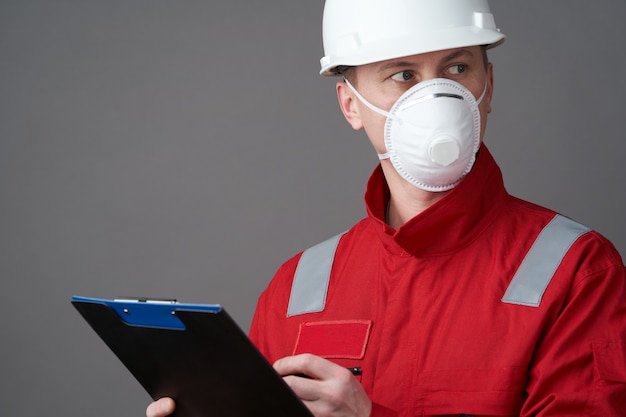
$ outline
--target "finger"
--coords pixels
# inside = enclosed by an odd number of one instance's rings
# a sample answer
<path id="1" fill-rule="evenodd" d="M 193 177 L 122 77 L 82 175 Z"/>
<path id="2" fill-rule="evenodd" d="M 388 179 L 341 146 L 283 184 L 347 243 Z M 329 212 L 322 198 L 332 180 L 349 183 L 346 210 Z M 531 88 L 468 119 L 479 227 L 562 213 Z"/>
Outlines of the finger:
<path id="1" fill-rule="evenodd" d="M 304 401 L 316 401 L 320 399 L 320 390 L 319 386 L 320 382 L 315 380 L 296 376 L 285 376 L 283 379 L 288 386 L 292 389 L 298 398 Z"/>
<path id="2" fill-rule="evenodd" d="M 345 368 L 338 365 L 323 358 L 309 354 L 302 354 L 283 358 L 275 362 L 274 367 L 277 372 L 283 376 L 290 375 L 303 374 L 315 379 L 329 379 L 346 372 Z"/>
<path id="3" fill-rule="evenodd" d="M 149 404 L 146 410 L 146 417 L 164 417 L 169 415 L 173 413 L 175 409 L 175 402 L 170 398 L 165 397 Z"/>

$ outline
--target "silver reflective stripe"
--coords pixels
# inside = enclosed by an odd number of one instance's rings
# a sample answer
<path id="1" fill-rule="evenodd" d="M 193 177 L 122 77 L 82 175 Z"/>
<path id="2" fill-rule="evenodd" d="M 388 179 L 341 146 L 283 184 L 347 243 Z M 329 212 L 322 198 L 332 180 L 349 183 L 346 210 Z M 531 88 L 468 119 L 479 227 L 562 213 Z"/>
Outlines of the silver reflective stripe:
<path id="1" fill-rule="evenodd" d="M 335 253 L 338 243 L 343 233 L 341 233 L 304 251 L 297 266 L 293 281 L 287 314 L 288 317 L 300 314 L 323 311 L 325 305 L 328 286 Z"/>
<path id="2" fill-rule="evenodd" d="M 587 227 L 561 215 L 556 215 L 538 236 L 514 276 L 502 300 L 507 303 L 538 307 L 545 291 L 555 272 L 573 243 L 581 236 L 591 230 Z"/>

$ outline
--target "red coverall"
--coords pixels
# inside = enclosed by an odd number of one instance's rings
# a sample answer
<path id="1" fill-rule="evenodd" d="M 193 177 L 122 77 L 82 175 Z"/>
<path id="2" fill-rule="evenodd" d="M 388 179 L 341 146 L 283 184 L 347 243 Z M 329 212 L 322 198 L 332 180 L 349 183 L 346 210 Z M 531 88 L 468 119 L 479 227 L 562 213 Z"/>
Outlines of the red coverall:
<path id="1" fill-rule="evenodd" d="M 507 195 L 500 170 L 484 144 L 472 171 L 451 193 L 395 231 L 384 222 L 389 193 L 380 167 L 370 177 L 365 197 L 368 215 L 342 236 L 337 246 L 323 307 L 318 312 L 287 314 L 294 274 L 302 253 L 285 262 L 260 298 L 249 336 L 271 363 L 284 356 L 307 352 L 323 356 L 345 367 L 362 367 L 361 382 L 373 403 L 372 417 L 391 416 L 477 415 L 484 416 L 626 416 L 626 274 L 621 258 L 611 243 L 593 230 L 579 236 L 559 261 L 536 305 L 502 301 L 513 277 L 540 233 L 557 213 Z"/>

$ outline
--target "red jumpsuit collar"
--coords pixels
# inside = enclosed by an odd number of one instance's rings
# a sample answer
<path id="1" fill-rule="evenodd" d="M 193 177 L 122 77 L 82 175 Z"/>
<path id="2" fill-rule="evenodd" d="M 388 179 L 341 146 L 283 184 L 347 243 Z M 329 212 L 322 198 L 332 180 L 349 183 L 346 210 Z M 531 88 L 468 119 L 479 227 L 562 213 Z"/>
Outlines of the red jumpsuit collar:
<path id="1" fill-rule="evenodd" d="M 391 194 L 379 164 L 369 179 L 365 196 L 366 207 L 369 217 L 375 224 L 380 236 L 388 250 L 398 253 L 405 252 L 414 256 L 438 255 L 453 252 L 466 246 L 491 222 L 507 195 L 500 170 L 484 143 L 480 150 L 473 168 L 458 186 L 426 210 L 416 216 L 396 230 L 385 224 L 385 212 Z"/>

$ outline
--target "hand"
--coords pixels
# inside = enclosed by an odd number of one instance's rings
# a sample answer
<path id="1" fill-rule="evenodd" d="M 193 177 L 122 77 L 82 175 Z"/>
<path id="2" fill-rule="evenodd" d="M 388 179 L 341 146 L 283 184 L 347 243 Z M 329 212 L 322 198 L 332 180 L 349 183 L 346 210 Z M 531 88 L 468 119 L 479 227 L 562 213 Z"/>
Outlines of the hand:
<path id="1" fill-rule="evenodd" d="M 173 413 L 175 409 L 175 403 L 172 398 L 165 397 L 149 404 L 146 410 L 146 417 L 165 417 Z"/>
<path id="2" fill-rule="evenodd" d="M 274 363 L 274 368 L 302 401 L 316 417 L 369 417 L 371 410 L 371 403 L 359 381 L 347 369 L 320 357 L 309 354 L 302 354 L 283 358 Z M 310 379 L 296 376 L 296 374 L 303 374 L 312 378 Z"/>

